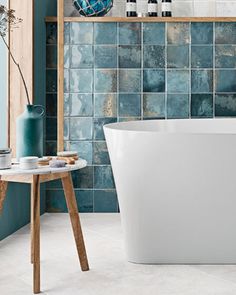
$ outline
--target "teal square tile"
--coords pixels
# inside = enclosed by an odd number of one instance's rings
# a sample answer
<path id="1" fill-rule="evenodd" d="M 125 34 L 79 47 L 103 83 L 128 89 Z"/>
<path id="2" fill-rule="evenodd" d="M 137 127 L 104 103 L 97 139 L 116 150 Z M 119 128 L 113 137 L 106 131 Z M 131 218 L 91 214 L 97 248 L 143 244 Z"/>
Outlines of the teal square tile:
<path id="1" fill-rule="evenodd" d="M 95 93 L 110 93 L 117 92 L 117 70 L 115 69 L 96 69 L 95 72 Z"/>
<path id="2" fill-rule="evenodd" d="M 220 117 L 236 117 L 236 94 L 217 94 L 215 97 L 215 116 Z"/>
<path id="3" fill-rule="evenodd" d="M 64 69 L 64 93 L 68 93 L 70 88 L 70 74 L 69 69 Z M 57 87 L 55 90 L 56 93 L 57 89 Z"/>
<path id="4" fill-rule="evenodd" d="M 164 70 L 150 69 L 144 69 L 143 72 L 143 91 L 146 92 L 164 92 L 165 90 L 165 72 Z"/>
<path id="5" fill-rule="evenodd" d="M 215 43 L 218 44 L 236 44 L 236 22 L 219 22 L 215 23 Z"/>
<path id="6" fill-rule="evenodd" d="M 93 23 L 91 22 L 72 22 L 71 25 L 71 30 L 70 34 L 71 40 L 71 44 L 93 44 Z"/>
<path id="7" fill-rule="evenodd" d="M 165 23 L 152 23 L 146 22 L 148 23 L 143 23 L 143 44 L 158 45 L 165 45 Z"/>
<path id="8" fill-rule="evenodd" d="M 141 46 L 137 45 L 122 45 L 120 46 L 119 47 L 119 68 L 140 68 L 141 66 Z"/>
<path id="9" fill-rule="evenodd" d="M 104 132 L 103 130 L 103 126 L 106 124 L 114 123 L 117 122 L 117 118 L 94 118 L 94 140 L 105 140 Z"/>
<path id="10" fill-rule="evenodd" d="M 54 180 L 52 181 L 46 182 L 46 189 L 63 189 L 62 183 L 60 179 L 56 180 Z"/>
<path id="11" fill-rule="evenodd" d="M 170 44 L 174 44 L 178 45 L 185 44 L 189 44 L 190 42 L 190 24 L 186 22 L 180 22 L 178 23 L 167 23 L 167 43 Z"/>
<path id="12" fill-rule="evenodd" d="M 69 118 L 64 118 L 64 140 L 69 140 Z"/>
<path id="13" fill-rule="evenodd" d="M 93 133 L 93 129 L 92 118 L 83 118 L 71 117 L 70 120 L 70 140 L 88 140 L 92 139 Z"/>
<path id="14" fill-rule="evenodd" d="M 121 22 L 123 23 L 119 23 L 119 44 L 122 45 L 141 44 L 141 23 L 135 23 Z"/>
<path id="15" fill-rule="evenodd" d="M 126 122 L 133 121 L 137 121 L 141 120 L 141 117 L 119 117 L 118 120 L 120 122 Z"/>
<path id="16" fill-rule="evenodd" d="M 189 71 L 187 70 L 168 70 L 167 75 L 167 93 L 189 93 Z"/>
<path id="17" fill-rule="evenodd" d="M 139 94 L 119 94 L 119 117 L 130 117 L 141 116 L 141 95 Z"/>
<path id="18" fill-rule="evenodd" d="M 191 23 L 191 43 L 194 44 L 213 44 L 213 23 L 196 22 L 192 22 L 194 23 Z"/>
<path id="19" fill-rule="evenodd" d="M 236 70 L 216 70 L 215 73 L 215 84 L 216 92 L 236 92 L 236 82 L 235 84 L 236 78 Z"/>
<path id="20" fill-rule="evenodd" d="M 112 170 L 111 166 L 94 166 L 94 188 L 97 189 L 111 189 L 115 188 L 115 187 Z"/>
<path id="21" fill-rule="evenodd" d="M 46 26 L 46 44 L 48 44 L 53 45 L 51 44 L 57 45 L 57 24 L 55 23 L 47 23 Z"/>
<path id="22" fill-rule="evenodd" d="M 173 119 L 188 118 L 189 116 L 189 95 L 185 94 L 168 94 L 167 99 L 167 118 L 169 119 Z"/>
<path id="23" fill-rule="evenodd" d="M 117 23 L 94 23 L 94 44 L 117 44 Z"/>
<path id="24" fill-rule="evenodd" d="M 46 116 L 52 117 L 56 117 L 57 115 L 57 94 L 46 94 Z"/>
<path id="25" fill-rule="evenodd" d="M 194 93 L 208 93 L 213 91 L 213 71 L 204 69 L 205 70 L 192 70 L 191 75 L 191 92 Z"/>
<path id="26" fill-rule="evenodd" d="M 69 45 L 64 45 L 64 68 L 69 69 L 70 67 L 70 58 L 71 54 L 70 47 Z"/>
<path id="27" fill-rule="evenodd" d="M 57 155 L 57 142 L 55 141 L 50 141 L 46 140 L 45 149 L 46 155 L 49 156 L 53 156 Z M 47 139 L 47 134 L 46 137 Z"/>
<path id="28" fill-rule="evenodd" d="M 87 69 L 71 69 L 70 72 L 70 92 L 79 93 L 92 93 L 93 87 L 93 70 Z"/>
<path id="29" fill-rule="evenodd" d="M 64 44 L 68 44 L 66 45 L 70 44 L 70 24 L 69 22 L 65 22 L 64 25 Z"/>
<path id="30" fill-rule="evenodd" d="M 110 163 L 110 161 L 107 146 L 105 141 L 94 141 L 93 144 L 93 164 L 96 165 L 109 165 Z"/>
<path id="31" fill-rule="evenodd" d="M 93 167 L 94 166 L 86 166 L 85 168 L 78 170 L 72 172 L 72 176 L 73 184 L 75 189 L 89 189 L 94 187 L 93 172 L 94 174 Z"/>
<path id="32" fill-rule="evenodd" d="M 191 117 L 196 118 L 212 118 L 213 116 L 213 95 L 211 94 L 192 94 L 191 99 Z"/>
<path id="33" fill-rule="evenodd" d="M 69 150 L 73 151 L 77 151 L 80 158 L 84 159 L 87 161 L 88 165 L 92 165 L 93 150 L 92 146 L 92 142 L 90 141 L 70 141 L 68 146 Z"/>
<path id="34" fill-rule="evenodd" d="M 213 68 L 213 46 L 192 46 L 191 49 L 191 64 L 192 68 Z"/>
<path id="35" fill-rule="evenodd" d="M 165 66 L 165 46 L 155 45 L 144 45 L 143 48 L 143 67 L 146 68 L 164 68 Z"/>
<path id="36" fill-rule="evenodd" d="M 70 66 L 72 69 L 83 68 L 93 68 L 94 59 L 93 56 L 93 49 L 91 45 L 72 45 L 71 48 L 71 55 Z"/>
<path id="37" fill-rule="evenodd" d="M 169 45 L 167 48 L 167 67 L 170 68 L 188 68 L 189 66 L 189 45 Z"/>
<path id="38" fill-rule="evenodd" d="M 123 93 L 131 92 L 129 93 L 137 92 L 141 92 L 141 70 L 135 69 L 120 69 L 119 72 L 119 92 L 125 92 Z"/>
<path id="39" fill-rule="evenodd" d="M 69 93 L 64 93 L 64 116 L 69 116 L 70 112 L 70 97 Z M 55 109 L 57 105 L 57 101 L 54 105 L 54 109 Z M 56 110 L 57 112 L 57 109 Z"/>
<path id="40" fill-rule="evenodd" d="M 165 118 L 165 94 L 163 93 L 145 93 L 143 96 L 143 114 L 144 118 Z"/>
<path id="41" fill-rule="evenodd" d="M 118 212 L 118 204 L 116 192 L 115 190 L 95 190 L 94 193 L 94 212 L 100 213 L 113 212 Z"/>
<path id="42" fill-rule="evenodd" d="M 57 118 L 47 117 L 46 120 L 46 140 L 57 140 Z"/>
<path id="43" fill-rule="evenodd" d="M 50 69 L 46 70 L 46 92 L 57 92 L 57 70 L 52 69 L 48 70 Z"/>
<path id="44" fill-rule="evenodd" d="M 93 190 L 75 190 L 75 194 L 78 207 L 80 213 L 88 213 L 93 212 Z"/>
<path id="45" fill-rule="evenodd" d="M 109 45 L 96 45 L 98 46 L 94 46 L 95 56 L 94 68 L 117 68 L 117 46 Z"/>
<path id="46" fill-rule="evenodd" d="M 47 212 L 52 213 L 64 213 L 68 212 L 66 203 L 64 193 L 62 189 L 55 189 L 51 190 L 46 190 L 46 204 Z"/>
<path id="47" fill-rule="evenodd" d="M 107 94 L 95 94 L 94 97 L 94 116 L 97 117 L 116 117 L 117 115 L 117 94 L 111 93 Z"/>
<path id="48" fill-rule="evenodd" d="M 47 45 L 46 48 L 46 67 L 49 69 L 56 69 L 57 67 L 57 46 L 55 45 Z"/>
<path id="49" fill-rule="evenodd" d="M 93 116 L 93 98 L 92 94 L 86 94 L 72 93 L 70 96 L 70 116 Z"/>
<path id="50" fill-rule="evenodd" d="M 236 68 L 236 46 L 234 45 L 216 45 L 215 48 L 215 67 L 218 68 Z"/>

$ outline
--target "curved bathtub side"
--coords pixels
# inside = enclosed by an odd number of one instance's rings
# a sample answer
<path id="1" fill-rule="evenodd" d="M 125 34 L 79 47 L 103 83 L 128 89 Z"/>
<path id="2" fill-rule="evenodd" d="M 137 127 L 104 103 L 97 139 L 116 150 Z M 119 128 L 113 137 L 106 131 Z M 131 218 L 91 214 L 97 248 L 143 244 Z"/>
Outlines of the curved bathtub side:
<path id="1" fill-rule="evenodd" d="M 203 135 L 183 134 L 163 134 L 152 132 L 145 132 L 118 130 L 104 128 L 118 195 L 128 260 L 139 263 L 236 263 L 236 237 L 231 230 L 236 224 L 236 199 L 235 194 L 236 188 L 233 168 L 236 166 L 236 140 L 234 135 L 215 135 L 207 134 Z"/>

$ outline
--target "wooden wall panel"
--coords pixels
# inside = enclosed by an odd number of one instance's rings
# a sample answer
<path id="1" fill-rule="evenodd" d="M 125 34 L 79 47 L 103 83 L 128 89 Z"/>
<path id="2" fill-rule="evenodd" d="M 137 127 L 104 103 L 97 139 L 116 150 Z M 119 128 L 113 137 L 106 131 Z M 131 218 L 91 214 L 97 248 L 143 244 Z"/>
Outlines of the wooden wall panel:
<path id="1" fill-rule="evenodd" d="M 23 19 L 22 23 L 16 29 L 12 30 L 9 34 L 9 44 L 13 54 L 15 58 L 20 65 L 25 78 L 28 89 L 31 102 L 33 102 L 33 83 L 34 79 L 33 70 L 33 47 L 34 41 L 33 30 L 34 18 L 33 20 L 34 4 L 34 0 L 9 0 L 8 4 L 10 8 L 15 10 L 17 16 Z M 16 119 L 19 114 L 21 114 L 24 109 L 24 107 L 27 103 L 27 99 L 22 81 L 17 68 L 15 64 L 9 58 L 9 100 L 8 104 L 9 114 L 9 144 L 15 155 L 15 148 L 16 144 L 15 140 L 16 128 Z"/>

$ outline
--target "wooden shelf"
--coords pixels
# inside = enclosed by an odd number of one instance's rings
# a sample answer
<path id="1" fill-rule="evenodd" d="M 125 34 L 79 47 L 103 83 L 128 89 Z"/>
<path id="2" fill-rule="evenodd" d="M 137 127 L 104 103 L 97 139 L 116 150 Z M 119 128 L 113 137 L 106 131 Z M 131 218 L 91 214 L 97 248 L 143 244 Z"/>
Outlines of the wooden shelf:
<path id="1" fill-rule="evenodd" d="M 236 17 L 64 17 L 64 22 L 236 22 Z M 57 17 L 53 17 L 49 16 L 45 18 L 46 23 L 47 22 L 57 22 Z"/>

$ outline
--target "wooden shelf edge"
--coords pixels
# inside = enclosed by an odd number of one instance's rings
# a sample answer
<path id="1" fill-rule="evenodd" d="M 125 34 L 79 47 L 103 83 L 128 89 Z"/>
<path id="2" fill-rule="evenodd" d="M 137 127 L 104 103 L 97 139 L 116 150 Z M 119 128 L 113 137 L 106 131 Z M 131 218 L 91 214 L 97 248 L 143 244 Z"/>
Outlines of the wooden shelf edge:
<path id="1" fill-rule="evenodd" d="M 236 17 L 64 17 L 64 22 L 236 22 Z M 45 18 L 46 23 L 47 22 L 57 22 L 57 17 L 53 16 L 49 16 Z"/>

